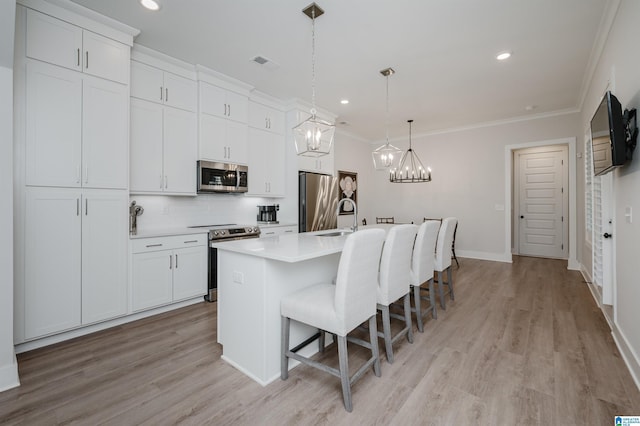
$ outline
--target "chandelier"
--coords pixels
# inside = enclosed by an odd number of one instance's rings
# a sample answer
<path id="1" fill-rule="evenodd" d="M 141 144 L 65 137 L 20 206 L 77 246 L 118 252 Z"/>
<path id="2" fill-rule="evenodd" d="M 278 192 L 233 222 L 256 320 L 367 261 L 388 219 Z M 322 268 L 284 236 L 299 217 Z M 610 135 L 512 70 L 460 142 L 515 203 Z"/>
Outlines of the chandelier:
<path id="1" fill-rule="evenodd" d="M 413 151 L 411 143 L 411 127 L 413 120 L 408 120 L 409 126 L 409 148 L 403 155 L 397 168 L 390 169 L 390 182 L 395 183 L 410 183 L 431 182 L 431 169 L 429 168 L 425 169 L 415 151 Z"/>
<path id="2" fill-rule="evenodd" d="M 374 167 L 377 170 L 388 170 L 396 168 L 401 157 L 402 151 L 389 143 L 389 77 L 396 72 L 390 67 L 380 71 L 381 74 L 386 77 L 386 143 L 372 152 Z"/>
<path id="3" fill-rule="evenodd" d="M 315 93 L 315 19 L 325 12 L 315 3 L 313 3 L 303 10 L 303 13 L 311 18 L 312 22 L 312 47 L 311 51 L 312 63 L 312 107 L 310 111 L 311 115 L 310 117 L 293 128 L 294 137 L 297 155 L 302 156 L 318 157 L 326 155 L 331 152 L 335 130 L 335 126 L 327 121 L 320 119 L 316 116 Z"/>

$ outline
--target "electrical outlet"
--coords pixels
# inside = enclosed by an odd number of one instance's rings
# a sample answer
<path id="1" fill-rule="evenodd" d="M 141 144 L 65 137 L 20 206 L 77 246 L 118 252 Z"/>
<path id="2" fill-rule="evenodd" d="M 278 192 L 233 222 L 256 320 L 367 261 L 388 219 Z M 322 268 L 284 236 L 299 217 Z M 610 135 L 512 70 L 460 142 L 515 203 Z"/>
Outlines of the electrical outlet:
<path id="1" fill-rule="evenodd" d="M 244 282 L 244 275 L 242 272 L 234 271 L 233 274 L 233 282 L 240 284 L 243 284 Z"/>

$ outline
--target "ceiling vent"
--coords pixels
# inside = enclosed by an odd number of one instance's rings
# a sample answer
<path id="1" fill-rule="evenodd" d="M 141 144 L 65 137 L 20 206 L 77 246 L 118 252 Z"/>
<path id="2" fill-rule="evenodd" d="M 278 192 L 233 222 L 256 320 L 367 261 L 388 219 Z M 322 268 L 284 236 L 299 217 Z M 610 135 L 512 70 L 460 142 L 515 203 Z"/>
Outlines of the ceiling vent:
<path id="1" fill-rule="evenodd" d="M 251 57 L 251 61 L 260 66 L 271 70 L 277 69 L 279 66 L 277 63 L 266 57 L 259 55 L 252 58 Z"/>

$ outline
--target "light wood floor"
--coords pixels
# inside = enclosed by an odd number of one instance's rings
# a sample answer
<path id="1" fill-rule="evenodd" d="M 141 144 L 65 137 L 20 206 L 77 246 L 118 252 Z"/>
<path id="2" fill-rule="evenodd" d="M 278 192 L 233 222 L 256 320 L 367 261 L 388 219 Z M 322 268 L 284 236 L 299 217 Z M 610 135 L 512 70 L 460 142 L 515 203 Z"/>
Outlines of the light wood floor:
<path id="1" fill-rule="evenodd" d="M 216 305 L 203 303 L 18 356 L 22 387 L 0 393 L 0 424 L 103 424 L 122 425 L 145 424 L 310 424 L 557 425 L 612 425 L 614 415 L 640 415 L 640 395 L 615 346 L 607 325 L 578 272 L 567 271 L 565 261 L 516 257 L 513 264 L 461 259 L 460 269 L 454 271 L 457 298 L 436 320 L 428 319 L 424 334 L 416 333 L 413 345 L 403 340 L 394 346 L 395 364 L 382 363 L 381 379 L 369 372 L 353 387 L 353 413 L 347 413 L 343 407 L 339 379 L 302 365 L 292 371 L 288 380 L 261 387 L 220 359 L 221 348 L 216 342 Z M 352 368 L 365 354 L 355 346 L 350 358 Z M 324 357 L 327 362 L 337 363 L 332 349 Z"/>

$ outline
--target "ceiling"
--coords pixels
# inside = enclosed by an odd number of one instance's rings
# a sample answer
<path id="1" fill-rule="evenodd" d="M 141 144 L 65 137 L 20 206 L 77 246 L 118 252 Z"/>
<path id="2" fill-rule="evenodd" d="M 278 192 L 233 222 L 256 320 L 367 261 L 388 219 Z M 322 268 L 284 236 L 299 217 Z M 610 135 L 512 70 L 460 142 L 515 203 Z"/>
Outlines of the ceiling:
<path id="1" fill-rule="evenodd" d="M 590 57 L 610 0 L 399 0 L 389 1 L 337 0 L 316 0 L 326 13 L 316 19 L 316 105 L 338 115 L 338 127 L 371 142 L 385 139 L 387 120 L 391 139 L 406 139 L 408 132 L 407 119 L 414 119 L 413 133 L 418 134 L 516 118 L 578 109 L 590 64 Z M 193 64 L 200 64 L 247 83 L 265 93 L 286 100 L 295 98 L 311 102 L 311 20 L 301 12 L 312 0 L 159 0 L 161 10 L 153 13 L 142 8 L 137 0 L 72 0 L 79 4 L 141 30 L 137 43 Z M 386 80 L 378 71 L 388 67 L 395 68 L 396 74 L 389 78 L 389 119 L 386 113 Z M 261 66 L 250 60 L 258 55 L 269 58 L 274 66 Z M 501 51 L 512 51 L 512 58 L 501 62 L 495 58 Z M 339 102 L 345 98 L 350 101 L 346 106 Z"/>

